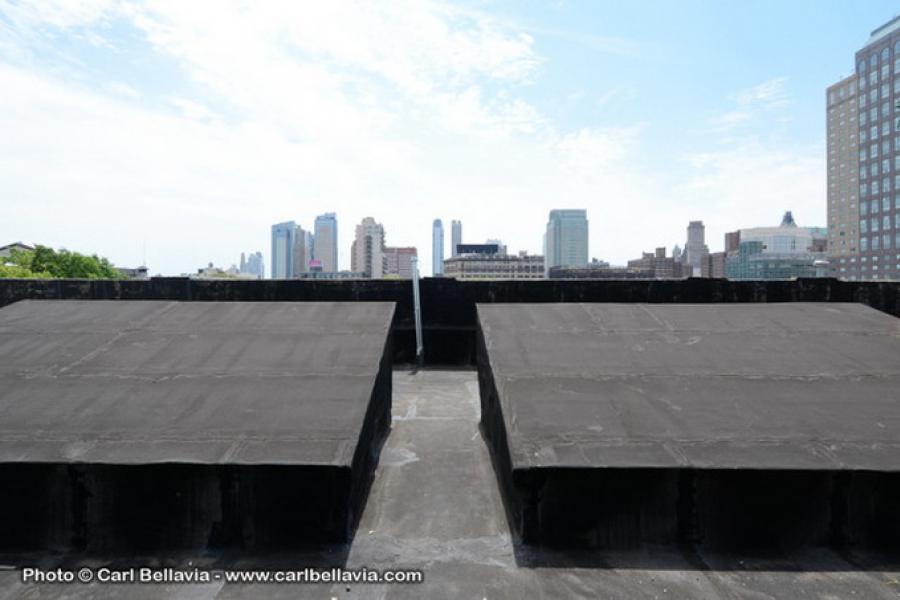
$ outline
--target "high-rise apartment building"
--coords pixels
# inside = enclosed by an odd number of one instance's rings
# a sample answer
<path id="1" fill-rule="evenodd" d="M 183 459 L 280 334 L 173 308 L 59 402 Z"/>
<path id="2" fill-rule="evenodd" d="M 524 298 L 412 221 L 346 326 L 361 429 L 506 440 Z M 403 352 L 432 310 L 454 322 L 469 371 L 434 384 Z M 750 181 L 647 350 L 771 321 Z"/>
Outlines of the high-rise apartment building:
<path id="1" fill-rule="evenodd" d="M 897 17 L 873 31 L 866 45 L 856 53 L 856 93 L 858 137 L 856 160 L 858 180 L 858 271 L 860 279 L 895 279 L 900 277 L 900 17 Z M 838 269 L 848 263 L 841 264 L 838 256 Z M 852 209 L 848 208 L 847 213 L 852 214 Z"/>
<path id="2" fill-rule="evenodd" d="M 351 271 L 363 273 L 364 278 L 380 278 L 384 276 L 385 251 L 383 226 L 371 217 L 366 217 L 356 227 L 354 240 L 351 247 Z"/>
<path id="3" fill-rule="evenodd" d="M 459 253 L 456 246 L 463 243 L 462 236 L 462 225 L 460 220 L 453 220 L 451 227 L 452 230 L 451 235 L 451 256 L 455 258 Z"/>
<path id="4" fill-rule="evenodd" d="M 442 221 L 438 219 L 433 220 L 432 245 L 432 272 L 433 276 L 440 276 L 443 274 L 444 260 L 444 238 Z"/>
<path id="5" fill-rule="evenodd" d="M 708 259 L 709 251 L 708 247 L 705 243 L 705 227 L 702 221 L 690 221 L 687 230 L 687 242 L 685 246 L 683 260 L 684 276 L 705 277 L 709 277 L 708 268 Z"/>
<path id="6" fill-rule="evenodd" d="M 549 274 L 549 269 L 555 266 L 576 267 L 585 267 L 588 263 L 588 222 L 585 209 L 559 209 L 550 211 L 549 217 L 544 238 L 545 253 L 545 272 Z"/>
<path id="7" fill-rule="evenodd" d="M 295 222 L 289 221 L 273 225 L 271 229 L 271 241 L 272 245 L 271 256 L 271 275 L 273 279 L 285 279 L 293 277 L 294 270 L 293 267 L 295 236 L 297 227 Z"/>
<path id="8" fill-rule="evenodd" d="M 313 253 L 315 258 L 320 261 L 323 272 L 338 272 L 338 225 L 335 213 L 326 213 L 317 217 L 315 221 L 314 232 L 314 248 Z"/>
<path id="9" fill-rule="evenodd" d="M 830 275 L 845 279 L 857 279 L 859 275 L 859 247 L 858 224 L 859 218 L 858 197 L 859 137 L 860 133 L 858 112 L 857 75 L 852 75 L 828 88 L 826 95 L 827 109 L 827 249 L 830 265 Z"/>

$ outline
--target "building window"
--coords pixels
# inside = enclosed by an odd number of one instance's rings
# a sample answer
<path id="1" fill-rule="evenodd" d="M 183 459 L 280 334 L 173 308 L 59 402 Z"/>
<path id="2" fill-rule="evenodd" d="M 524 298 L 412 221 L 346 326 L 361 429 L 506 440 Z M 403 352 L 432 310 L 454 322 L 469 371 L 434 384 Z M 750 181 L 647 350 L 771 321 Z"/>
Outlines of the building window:
<path id="1" fill-rule="evenodd" d="M 877 217 L 873 217 L 870 222 L 871 232 L 874 233 L 880 231 L 880 226 L 879 228 L 880 223 L 878 218 Z"/>
<path id="2" fill-rule="evenodd" d="M 871 250 L 873 251 L 880 250 L 880 237 L 876 235 L 871 238 Z"/>
<path id="3" fill-rule="evenodd" d="M 883 230 L 887 230 L 891 229 L 891 221 L 890 216 L 886 215 L 883 217 L 882 228 Z"/>
<path id="4" fill-rule="evenodd" d="M 884 178 L 882 181 L 882 192 L 886 193 L 891 191 L 891 182 L 890 178 Z"/>
<path id="5" fill-rule="evenodd" d="M 871 187 L 871 191 L 873 195 L 876 195 L 880 193 L 880 186 L 879 181 L 876 180 L 872 182 Z"/>
<path id="6" fill-rule="evenodd" d="M 890 197 L 886 196 L 882 198 L 882 206 L 884 211 L 886 212 L 890 210 Z"/>
<path id="7" fill-rule="evenodd" d="M 882 172 L 886 174 L 890 172 L 890 170 L 891 164 L 889 159 L 884 159 L 881 166 Z"/>
<path id="8" fill-rule="evenodd" d="M 861 234 L 864 234 L 868 232 L 868 220 L 866 219 L 861 219 L 859 223 L 859 229 Z"/>
<path id="9" fill-rule="evenodd" d="M 865 253 L 868 249 L 868 239 L 864 237 L 860 239 L 860 251 Z"/>
<path id="10" fill-rule="evenodd" d="M 889 59 L 889 51 L 890 53 L 889 46 L 888 48 L 887 46 L 882 49 L 880 57 L 882 62 L 887 62 Z"/>
<path id="11" fill-rule="evenodd" d="M 868 202 L 862 201 L 864 202 L 860 202 L 859 211 L 860 211 L 860 215 L 864 216 L 868 214 Z"/>
<path id="12" fill-rule="evenodd" d="M 860 183 L 860 196 L 861 198 L 867 196 L 868 194 L 867 184 L 866 183 L 862 183 L 861 185 Z"/>

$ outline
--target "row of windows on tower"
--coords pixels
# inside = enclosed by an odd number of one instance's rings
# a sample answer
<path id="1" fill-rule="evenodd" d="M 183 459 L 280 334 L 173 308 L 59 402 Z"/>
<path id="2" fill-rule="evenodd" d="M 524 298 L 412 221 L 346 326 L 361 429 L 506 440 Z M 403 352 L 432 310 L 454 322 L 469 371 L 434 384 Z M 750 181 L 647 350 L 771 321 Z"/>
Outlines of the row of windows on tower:
<path id="1" fill-rule="evenodd" d="M 883 193 L 887 193 L 891 191 L 891 179 L 886 177 L 880 180 L 875 180 L 868 182 L 860 183 L 859 189 L 860 193 L 860 198 L 864 198 L 869 196 L 869 194 L 876 195 Z M 894 189 L 900 191 L 900 175 L 896 175 L 894 178 Z"/>
<path id="2" fill-rule="evenodd" d="M 885 46 L 878 52 L 874 52 L 869 56 L 867 60 L 860 61 L 857 66 L 857 72 L 862 73 L 869 69 L 876 69 L 880 63 L 889 63 L 891 56 L 889 46 Z M 895 59 L 900 53 L 900 41 L 897 41 L 894 45 L 894 51 Z"/>

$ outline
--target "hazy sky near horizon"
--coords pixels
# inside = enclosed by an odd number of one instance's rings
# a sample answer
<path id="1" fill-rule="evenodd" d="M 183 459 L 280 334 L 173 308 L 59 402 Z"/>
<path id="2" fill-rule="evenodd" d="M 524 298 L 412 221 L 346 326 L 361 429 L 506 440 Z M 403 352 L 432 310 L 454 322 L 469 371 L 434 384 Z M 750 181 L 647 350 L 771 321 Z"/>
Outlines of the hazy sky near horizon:
<path id="1" fill-rule="evenodd" d="M 825 87 L 853 71 L 853 56 L 875 28 L 896 15 L 897 2 L 685 0 L 664 2 L 558 1 L 388 2 L 232 1 L 0 0 L 0 244 L 21 241 L 104 255 L 121 267 L 147 262 L 153 274 L 186 274 L 209 262 L 225 267 L 238 261 L 240 253 L 262 250 L 269 271 L 270 225 L 290 219 L 309 229 L 318 213 L 338 213 L 340 266 L 348 269 L 354 225 L 367 215 L 384 224 L 388 245 L 417 245 L 424 274 L 430 273 L 432 220 L 443 218 L 448 251 L 450 219 L 461 219 L 466 242 L 501 238 L 511 251 L 540 252 L 548 211 L 553 208 L 587 208 L 590 225 L 590 255 L 619 264 L 657 246 L 683 245 L 688 220 L 703 219 L 711 251 L 721 250 L 724 231 L 778 223 L 784 210 L 792 210 L 799 224 L 825 226 Z"/>

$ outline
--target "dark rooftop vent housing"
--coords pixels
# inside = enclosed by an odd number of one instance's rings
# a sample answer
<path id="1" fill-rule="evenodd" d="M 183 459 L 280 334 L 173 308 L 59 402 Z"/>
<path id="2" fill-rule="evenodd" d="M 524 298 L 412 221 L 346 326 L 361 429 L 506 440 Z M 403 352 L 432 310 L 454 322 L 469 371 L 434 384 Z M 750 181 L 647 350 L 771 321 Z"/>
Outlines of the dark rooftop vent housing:
<path id="1" fill-rule="evenodd" d="M 895 515 L 900 493 L 900 320 L 858 304 L 792 303 L 788 304 L 649 305 L 639 304 L 479 304 L 479 370 L 483 430 L 490 443 L 513 531 L 525 542 L 627 549 L 646 544 L 694 544 L 715 550 L 770 551 L 820 545 L 852 546 L 893 551 L 900 549 L 900 522 Z"/>
<path id="2" fill-rule="evenodd" d="M 232 547 L 256 549 L 294 547 L 309 542 L 344 542 L 352 536 L 390 419 L 392 303 L 191 303 L 164 301 L 21 301 L 0 311 L 0 551 L 62 549 L 89 550 Z"/>

